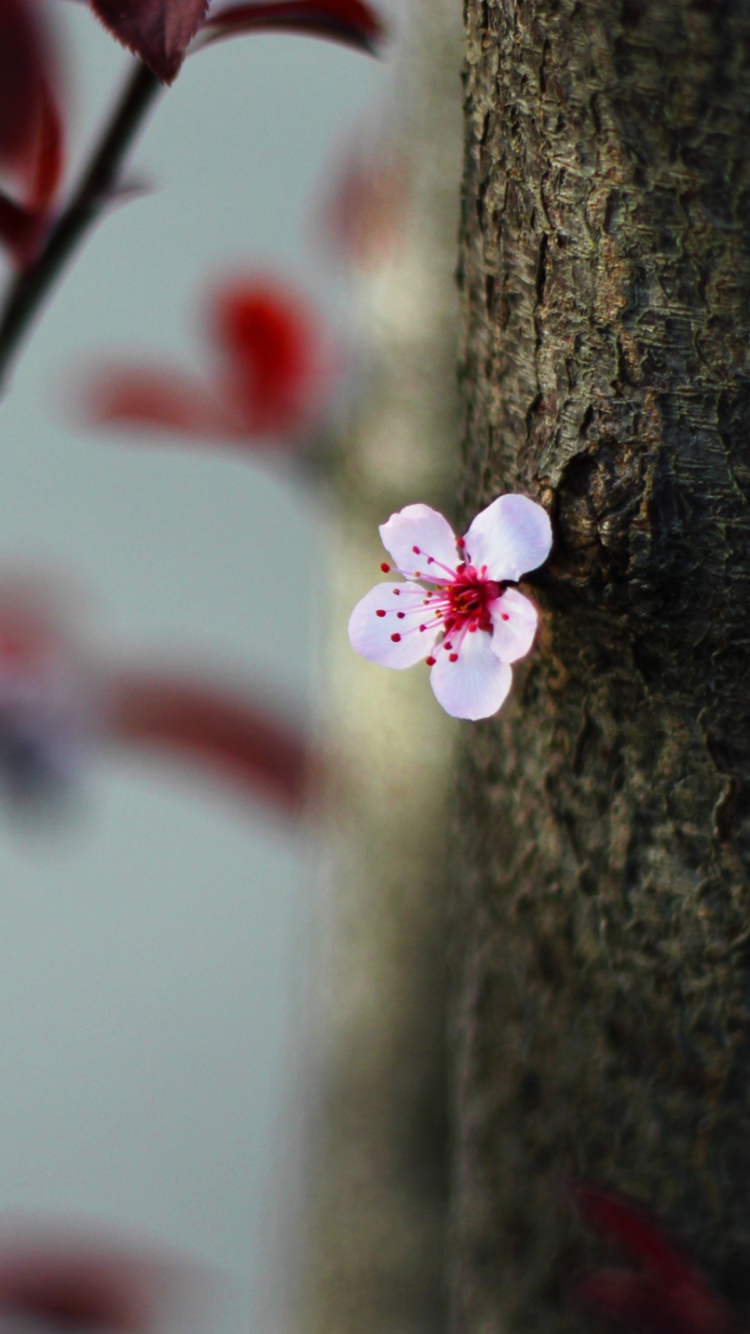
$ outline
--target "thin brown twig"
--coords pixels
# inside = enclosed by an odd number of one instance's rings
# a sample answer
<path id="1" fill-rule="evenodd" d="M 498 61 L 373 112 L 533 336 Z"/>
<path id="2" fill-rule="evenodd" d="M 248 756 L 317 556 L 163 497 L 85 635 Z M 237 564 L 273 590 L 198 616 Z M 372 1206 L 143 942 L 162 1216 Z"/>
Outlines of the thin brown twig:
<path id="1" fill-rule="evenodd" d="M 56 221 L 37 259 L 12 281 L 0 311 L 0 387 L 5 380 L 11 363 L 33 319 L 83 237 L 96 220 L 110 197 L 126 153 L 162 85 L 143 63 L 138 62 L 127 83 L 79 184 L 67 206 Z"/>

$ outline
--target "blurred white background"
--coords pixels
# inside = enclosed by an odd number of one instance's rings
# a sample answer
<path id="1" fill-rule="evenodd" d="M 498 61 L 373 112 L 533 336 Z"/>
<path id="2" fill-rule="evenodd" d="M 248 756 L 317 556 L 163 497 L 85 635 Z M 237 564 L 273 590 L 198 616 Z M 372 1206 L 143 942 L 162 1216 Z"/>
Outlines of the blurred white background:
<path id="1" fill-rule="evenodd" d="M 79 1219 L 123 1228 L 218 1271 L 220 1311 L 211 1328 L 232 1334 L 279 1326 L 281 1316 L 275 1284 L 280 1180 L 294 1170 L 306 973 L 305 948 L 314 918 L 314 843 L 311 835 L 168 768 L 99 764 L 86 787 L 83 813 L 66 831 L 29 831 L 0 816 L 0 1217 Z M 323 502 L 298 481 L 258 460 L 81 432 L 62 413 L 72 378 L 95 357 L 135 354 L 201 366 L 196 317 L 212 277 L 260 267 L 298 281 L 325 310 L 342 290 L 314 249 L 312 217 L 325 178 L 358 122 L 377 115 L 389 67 L 322 41 L 264 36 L 229 41 L 188 59 L 174 87 L 161 99 L 130 161 L 131 175 L 154 185 L 154 192 L 114 210 L 89 238 L 37 326 L 15 369 L 0 416 L 0 565 L 61 568 L 92 593 L 92 622 L 104 646 L 210 663 L 261 684 L 304 716 L 325 686 L 326 552 Z M 130 62 L 84 6 L 62 6 L 73 98 L 75 163 L 91 143 Z"/>

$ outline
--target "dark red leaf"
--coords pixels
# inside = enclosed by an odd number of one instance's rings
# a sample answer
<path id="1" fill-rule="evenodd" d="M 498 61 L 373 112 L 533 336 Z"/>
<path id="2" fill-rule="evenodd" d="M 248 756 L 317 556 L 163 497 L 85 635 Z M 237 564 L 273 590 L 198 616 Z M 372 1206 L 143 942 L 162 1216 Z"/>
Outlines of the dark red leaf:
<path id="1" fill-rule="evenodd" d="M 581 1304 L 639 1334 L 740 1334 L 739 1326 L 729 1306 L 711 1288 L 705 1278 L 666 1237 L 658 1225 L 638 1205 L 585 1183 L 574 1188 L 574 1198 L 585 1220 L 605 1239 L 622 1247 L 639 1267 L 631 1271 L 600 1270 L 578 1279 L 574 1285 L 574 1295 Z"/>
<path id="2" fill-rule="evenodd" d="M 577 1301 L 592 1311 L 614 1321 L 639 1334 L 740 1334 L 739 1326 L 729 1308 L 702 1281 L 681 1286 L 662 1285 L 654 1276 L 603 1270 L 583 1278 L 574 1286 Z"/>
<path id="3" fill-rule="evenodd" d="M 13 200 L 5 193 L 0 200 L 0 238 L 19 267 L 25 266 L 34 258 L 48 226 L 50 211 L 60 183 L 64 161 L 63 125 L 55 90 L 57 79 L 49 35 L 43 27 L 32 0 L 0 0 L 0 168 L 14 175 L 13 192 L 19 196 Z"/>
<path id="4" fill-rule="evenodd" d="M 575 1203 L 584 1220 L 609 1241 L 620 1245 L 632 1259 L 653 1270 L 669 1281 L 679 1281 L 691 1272 L 687 1263 L 666 1238 L 660 1228 L 642 1208 L 613 1193 L 585 1183 L 579 1183 L 574 1188 Z"/>
<path id="5" fill-rule="evenodd" d="M 204 26 L 205 37 L 200 46 L 226 37 L 240 35 L 251 31 L 282 32 L 286 31 L 336 41 L 374 55 L 385 39 L 385 27 L 377 13 L 363 0 L 259 0 L 250 2 L 232 5 L 211 14 Z"/>
<path id="6" fill-rule="evenodd" d="M 188 46 L 200 27 L 206 13 L 208 0 L 91 0 L 94 11 L 110 32 L 126 47 L 141 59 L 158 79 L 167 84 L 171 83 L 179 71 Z"/>
<path id="7" fill-rule="evenodd" d="M 36 138 L 36 157 L 31 184 L 31 199 L 40 212 L 45 211 L 55 200 L 61 182 L 65 159 L 64 130 L 61 112 L 51 86 L 45 83 L 42 94 L 42 100 Z"/>
<path id="8" fill-rule="evenodd" d="M 301 811 L 310 765 L 309 747 L 303 734 L 251 698 L 179 677 L 123 673 L 116 682 L 111 729 L 113 739 L 131 746 L 146 747 L 209 769 L 237 783 L 252 795 L 268 798 L 292 814 Z"/>
<path id="9" fill-rule="evenodd" d="M 48 75 L 48 53 L 38 14 L 31 0 L 0 0 L 0 166 L 23 171 L 36 137 Z"/>

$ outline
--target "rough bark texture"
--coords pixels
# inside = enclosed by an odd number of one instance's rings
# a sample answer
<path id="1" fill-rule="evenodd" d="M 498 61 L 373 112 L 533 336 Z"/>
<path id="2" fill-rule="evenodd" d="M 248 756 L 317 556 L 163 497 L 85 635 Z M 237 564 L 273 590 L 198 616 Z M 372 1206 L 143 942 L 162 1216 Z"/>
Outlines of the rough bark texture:
<path id="1" fill-rule="evenodd" d="M 463 844 L 457 914 L 457 1189 L 454 1281 L 456 1326 L 462 1331 L 575 1329 L 585 1324 L 563 1295 L 565 1278 L 594 1258 L 565 1201 L 565 1178 L 584 1175 L 631 1193 L 663 1216 L 729 1297 L 750 1312 L 750 467 L 750 2 L 728 0 L 468 0 L 467 127 L 461 282 L 465 306 L 465 509 L 469 514 L 502 490 L 519 489 L 543 501 L 556 523 L 555 556 L 535 587 L 545 618 L 538 646 L 500 718 L 472 727 L 459 790 Z"/>

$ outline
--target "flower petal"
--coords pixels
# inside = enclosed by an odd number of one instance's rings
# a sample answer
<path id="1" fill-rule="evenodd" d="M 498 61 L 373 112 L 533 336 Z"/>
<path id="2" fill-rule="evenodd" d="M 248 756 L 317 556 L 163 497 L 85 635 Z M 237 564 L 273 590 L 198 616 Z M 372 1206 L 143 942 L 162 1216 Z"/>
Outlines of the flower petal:
<path id="1" fill-rule="evenodd" d="M 497 580 L 517 580 L 524 573 L 535 569 L 545 561 L 551 548 L 552 538 L 550 521 L 546 511 L 539 505 L 522 495 L 508 494 L 499 497 L 476 516 L 465 537 L 467 556 L 476 567 L 486 566 L 490 577 Z"/>
<path id="2" fill-rule="evenodd" d="M 374 587 L 355 607 L 350 618 L 348 630 L 351 645 L 360 655 L 373 662 L 395 668 L 407 668 L 424 659 L 431 651 L 440 632 L 440 626 L 433 624 L 431 628 L 420 630 L 420 625 L 434 619 L 425 603 L 425 590 L 418 585 L 407 583 L 383 583 Z M 400 636 L 394 642 L 393 635 Z"/>
<path id="3" fill-rule="evenodd" d="M 510 588 L 490 605 L 490 613 L 493 624 L 493 633 L 491 639 L 491 646 L 493 651 L 502 662 L 511 663 L 525 656 L 532 646 L 537 626 L 538 616 L 536 608 L 525 596 L 515 589 Z"/>
<path id="4" fill-rule="evenodd" d="M 379 532 L 384 545 L 393 558 L 398 569 L 412 577 L 434 578 L 439 582 L 449 570 L 452 576 L 459 561 L 456 538 L 447 520 L 438 512 L 422 503 L 409 505 L 391 516 L 387 522 L 379 527 Z M 437 569 L 433 562 L 439 563 Z"/>
<path id="5" fill-rule="evenodd" d="M 438 701 L 451 716 L 474 720 L 491 716 L 500 708 L 508 693 L 512 682 L 512 673 L 509 665 L 501 661 L 493 651 L 489 634 L 483 631 L 465 633 L 456 661 L 451 661 L 449 653 L 444 649 L 439 650 L 430 678 L 432 689 Z"/>

